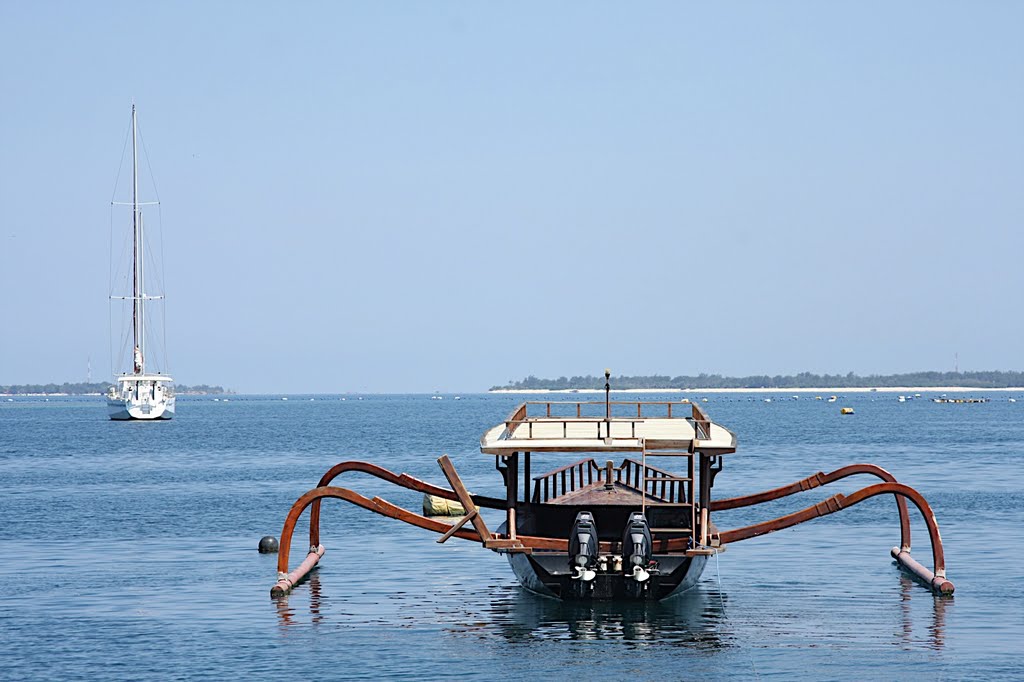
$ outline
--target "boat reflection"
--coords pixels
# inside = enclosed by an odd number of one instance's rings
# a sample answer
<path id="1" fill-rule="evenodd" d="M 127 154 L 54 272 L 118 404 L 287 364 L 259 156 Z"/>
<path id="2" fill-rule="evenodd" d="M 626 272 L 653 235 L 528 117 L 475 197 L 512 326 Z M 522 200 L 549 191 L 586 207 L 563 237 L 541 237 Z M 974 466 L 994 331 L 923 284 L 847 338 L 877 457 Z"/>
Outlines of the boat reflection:
<path id="1" fill-rule="evenodd" d="M 936 650 L 941 650 L 945 644 L 946 612 L 954 603 L 954 599 L 949 596 L 926 594 L 922 594 L 918 583 L 908 576 L 900 574 L 900 588 L 901 620 L 902 621 L 901 640 L 907 644 L 919 644 L 923 642 L 930 648 Z M 921 609 L 930 602 L 931 618 L 927 628 L 928 636 L 923 640 L 919 637 L 914 637 L 915 622 L 919 623 L 921 619 Z M 916 608 L 914 602 L 916 597 L 918 601 Z"/>
<path id="2" fill-rule="evenodd" d="M 618 601 L 573 602 L 550 599 L 534 595 L 514 583 L 492 584 L 486 590 L 491 596 L 474 604 L 474 597 L 482 594 L 478 589 L 467 587 L 462 599 L 454 599 L 466 608 L 456 618 L 438 611 L 437 604 L 450 602 L 460 587 L 448 585 L 434 599 L 407 601 L 392 592 L 379 601 L 370 598 L 356 610 L 350 610 L 354 605 L 344 600 L 333 600 L 324 592 L 319 571 L 313 571 L 300 589 L 272 601 L 281 631 L 336 622 L 339 616 L 359 614 L 347 624 L 400 620 L 406 625 L 439 626 L 454 636 L 497 637 L 512 643 L 524 643 L 557 640 L 616 640 L 639 646 L 678 646 L 710 652 L 732 647 L 733 629 L 727 617 L 728 598 L 711 583 L 701 584 L 674 598 L 660 602 Z"/>
<path id="3" fill-rule="evenodd" d="M 656 642 L 661 645 L 675 645 L 714 650 L 725 648 L 730 637 L 723 599 L 715 589 L 699 586 L 675 598 L 661 602 L 585 602 L 559 601 L 538 596 L 517 587 L 496 596 L 490 607 L 492 624 L 502 636 L 511 642 L 527 642 L 542 639 L 599 640 L 612 639 L 630 641 L 640 644 Z"/>
<path id="4" fill-rule="evenodd" d="M 321 584 L 318 571 L 314 570 L 303 583 L 308 589 L 309 600 L 308 605 L 308 611 L 310 615 L 310 623 L 316 625 L 324 621 L 324 616 L 321 611 L 323 599 Z M 280 626 L 292 626 L 301 624 L 297 617 L 297 609 L 289 604 L 289 598 L 293 595 L 289 594 L 273 600 Z M 306 606 L 304 598 L 302 606 Z"/>

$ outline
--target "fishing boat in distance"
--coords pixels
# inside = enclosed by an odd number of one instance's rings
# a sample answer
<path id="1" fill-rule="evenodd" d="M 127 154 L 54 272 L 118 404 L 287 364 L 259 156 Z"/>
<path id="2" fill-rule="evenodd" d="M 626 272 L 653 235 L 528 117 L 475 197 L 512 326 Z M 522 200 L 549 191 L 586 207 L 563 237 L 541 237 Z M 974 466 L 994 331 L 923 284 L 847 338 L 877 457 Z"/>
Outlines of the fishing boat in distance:
<path id="1" fill-rule="evenodd" d="M 131 115 L 132 167 L 132 197 L 131 282 L 131 295 L 110 297 L 114 300 L 129 301 L 131 305 L 131 371 L 127 371 L 116 376 L 116 384 L 108 387 L 107 400 L 110 420 L 165 420 L 173 417 L 175 410 L 175 395 L 172 377 L 164 373 L 147 370 L 148 355 L 147 322 L 146 309 L 149 302 L 159 300 L 164 296 L 151 296 L 146 293 L 145 280 L 146 247 L 143 218 L 138 197 L 137 119 L 135 106 L 133 102 Z"/>
<path id="2" fill-rule="evenodd" d="M 610 372 L 606 372 L 605 401 L 528 401 L 519 405 L 504 421 L 487 430 L 480 439 L 480 453 L 494 458 L 506 494 L 498 498 L 469 493 L 447 455 L 437 460 L 450 489 L 362 461 L 345 461 L 327 470 L 316 487 L 299 497 L 286 516 L 279 545 L 278 579 L 271 589 L 272 597 L 284 596 L 316 566 L 326 551 L 320 542 L 321 502 L 332 497 L 440 534 L 437 543 L 456 538 L 479 543 L 482 547 L 505 555 L 521 585 L 533 593 L 564 600 L 661 600 L 683 593 L 698 582 L 708 560 L 732 543 L 780 530 L 844 509 L 877 495 L 893 495 L 899 516 L 901 539 L 891 552 L 898 565 L 938 594 L 951 594 L 955 588 L 945 575 L 944 557 L 937 524 L 928 503 L 915 489 L 897 482 L 889 472 L 872 464 L 855 464 L 752 495 L 715 500 L 711 492 L 727 458 L 737 451 L 736 437 L 729 429 L 711 421 L 696 402 L 683 409 L 671 401 L 611 401 Z M 730 530 L 719 530 L 711 513 L 761 504 L 863 473 L 882 480 L 848 495 L 837 494 L 793 514 Z M 377 497 L 370 498 L 333 484 L 336 477 L 349 472 L 368 474 L 410 490 L 460 502 L 466 514 L 454 522 L 418 514 Z M 934 567 L 931 571 L 912 557 L 907 499 L 921 512 L 929 533 Z M 289 573 L 290 548 L 296 523 L 309 508 L 309 554 Z M 486 523 L 480 509 L 500 510 L 505 518 L 493 531 Z M 544 459 L 556 467 L 535 477 L 534 467 Z"/>

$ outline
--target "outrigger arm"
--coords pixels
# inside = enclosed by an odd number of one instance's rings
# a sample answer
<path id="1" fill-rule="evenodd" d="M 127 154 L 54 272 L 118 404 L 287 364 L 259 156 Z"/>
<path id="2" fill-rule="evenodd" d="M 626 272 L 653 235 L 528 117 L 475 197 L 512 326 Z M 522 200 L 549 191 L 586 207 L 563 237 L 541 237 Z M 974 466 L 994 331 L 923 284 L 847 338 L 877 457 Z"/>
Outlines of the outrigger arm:
<path id="1" fill-rule="evenodd" d="M 898 482 L 891 473 L 877 465 L 862 463 L 845 466 L 827 474 L 820 471 L 810 476 L 790 484 L 756 494 L 710 501 L 710 507 L 712 511 L 726 510 L 745 507 L 774 500 L 818 487 L 858 474 L 871 474 L 886 482 Z M 911 534 L 909 516 L 905 499 L 899 495 L 895 495 L 900 520 L 901 538 L 900 550 L 908 553 L 911 549 Z"/>
<path id="2" fill-rule="evenodd" d="M 871 464 L 854 464 L 826 474 L 820 472 L 788 485 L 751 495 L 712 501 L 711 509 L 715 511 L 745 507 L 781 498 L 795 493 L 824 485 L 855 474 L 868 473 L 880 478 L 885 482 L 868 486 L 849 495 L 837 494 L 813 506 L 782 517 L 719 533 L 719 539 L 722 545 L 766 534 L 836 512 L 878 495 L 893 494 L 896 498 L 900 517 L 901 546 L 892 548 L 890 553 L 900 566 L 914 575 L 936 592 L 948 595 L 954 592 L 954 584 L 946 578 L 943 548 L 937 523 L 933 511 L 922 495 L 914 489 L 898 482 L 888 471 Z M 922 514 L 929 532 L 933 557 L 934 571 L 929 570 L 910 556 L 910 528 L 906 499 L 910 499 Z"/>
<path id="3" fill-rule="evenodd" d="M 460 499 L 455 491 L 442 488 L 403 473 L 397 474 L 371 463 L 359 461 L 345 461 L 334 466 L 323 475 L 317 486 L 300 497 L 292 506 L 287 516 L 282 530 L 278 555 L 278 580 L 271 590 L 271 597 L 279 597 L 286 594 L 316 566 L 326 549 L 320 544 L 320 513 L 321 501 L 325 498 L 342 499 L 374 512 L 429 530 L 469 540 L 480 540 L 479 536 L 471 531 L 458 529 L 464 522 L 453 525 L 445 524 L 395 505 L 379 497 L 369 498 L 351 490 L 329 485 L 332 481 L 343 473 L 351 471 L 368 474 L 404 488 L 452 500 Z M 305 510 L 310 507 L 309 553 L 304 561 L 294 571 L 288 572 L 291 542 L 298 519 Z M 504 507 L 504 501 L 482 496 L 470 496 L 473 503 L 482 507 L 499 509 Z"/>
<path id="4" fill-rule="evenodd" d="M 403 473 L 397 474 L 371 463 L 359 461 L 346 461 L 332 467 L 321 479 L 318 486 L 301 496 L 292 506 L 288 513 L 281 533 L 278 556 L 278 580 L 271 590 L 271 597 L 283 597 L 314 568 L 326 550 L 320 543 L 320 502 L 326 498 L 342 499 L 374 512 L 441 534 L 443 539 L 454 537 L 482 542 L 485 547 L 499 551 L 514 551 L 529 552 L 536 548 L 567 551 L 568 541 L 564 539 L 529 536 L 508 537 L 488 532 L 477 514 L 470 514 L 454 524 L 447 524 L 400 507 L 378 497 L 368 498 L 352 490 L 329 485 L 337 476 L 350 471 L 368 474 L 410 490 L 461 501 L 468 510 L 480 507 L 505 510 L 506 500 L 470 494 L 466 491 L 449 460 L 445 455 L 438 460 L 445 474 L 454 485 L 455 491 L 442 488 Z M 309 554 L 295 570 L 288 572 L 291 542 L 299 517 L 310 507 Z M 470 520 L 480 522 L 472 531 L 460 527 Z"/>

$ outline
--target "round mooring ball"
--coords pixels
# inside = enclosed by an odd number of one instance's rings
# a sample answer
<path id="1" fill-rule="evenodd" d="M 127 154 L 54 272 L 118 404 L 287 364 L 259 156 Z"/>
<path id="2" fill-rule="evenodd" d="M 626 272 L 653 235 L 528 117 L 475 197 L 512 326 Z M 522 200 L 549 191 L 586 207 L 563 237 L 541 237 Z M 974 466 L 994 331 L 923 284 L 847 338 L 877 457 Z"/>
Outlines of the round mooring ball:
<path id="1" fill-rule="evenodd" d="M 261 553 L 276 553 L 278 550 L 278 542 L 276 538 L 272 536 L 264 536 L 259 540 L 258 551 Z"/>

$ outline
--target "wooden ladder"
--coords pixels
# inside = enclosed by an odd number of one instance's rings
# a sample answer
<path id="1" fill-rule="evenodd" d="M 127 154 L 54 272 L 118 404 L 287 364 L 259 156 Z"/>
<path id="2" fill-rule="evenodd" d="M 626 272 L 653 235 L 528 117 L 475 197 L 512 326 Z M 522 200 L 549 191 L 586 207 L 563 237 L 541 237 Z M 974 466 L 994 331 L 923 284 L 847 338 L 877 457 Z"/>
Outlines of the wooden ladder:
<path id="1" fill-rule="evenodd" d="M 644 441 L 642 447 L 642 473 L 643 477 L 642 496 L 642 511 L 646 517 L 648 509 L 673 509 L 687 513 L 688 525 L 656 526 L 649 527 L 652 533 L 683 535 L 693 535 L 695 526 L 695 507 L 693 503 L 694 483 L 694 467 L 693 454 L 690 450 L 670 449 L 648 449 Z M 685 458 L 687 471 L 686 476 L 648 476 L 647 457 L 670 457 Z M 648 501 L 647 486 L 651 481 L 662 482 L 674 481 L 679 483 L 676 500 L 658 502 Z M 684 501 L 679 500 L 680 495 Z"/>

